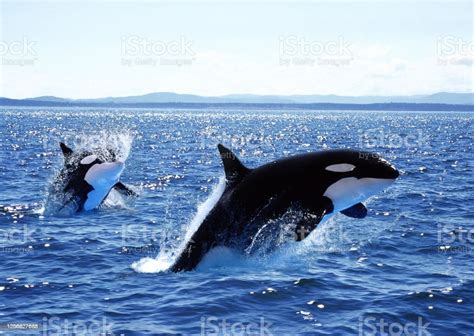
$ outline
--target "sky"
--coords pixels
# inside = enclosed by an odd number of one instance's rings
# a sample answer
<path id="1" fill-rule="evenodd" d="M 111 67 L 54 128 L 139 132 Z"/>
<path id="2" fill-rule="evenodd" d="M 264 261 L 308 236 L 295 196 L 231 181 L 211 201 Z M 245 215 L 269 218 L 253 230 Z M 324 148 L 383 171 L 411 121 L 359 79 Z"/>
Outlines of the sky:
<path id="1" fill-rule="evenodd" d="M 48 95 L 71 98 L 89 98 L 137 95 L 153 92 L 174 92 L 212 96 L 230 94 L 331 94 L 357 96 L 364 95 L 411 95 L 441 92 L 474 92 L 474 15 L 472 1 L 280 1 L 240 2 L 218 1 L 104 1 L 73 2 L 69 1 L 0 1 L 0 97 L 21 98 Z"/>

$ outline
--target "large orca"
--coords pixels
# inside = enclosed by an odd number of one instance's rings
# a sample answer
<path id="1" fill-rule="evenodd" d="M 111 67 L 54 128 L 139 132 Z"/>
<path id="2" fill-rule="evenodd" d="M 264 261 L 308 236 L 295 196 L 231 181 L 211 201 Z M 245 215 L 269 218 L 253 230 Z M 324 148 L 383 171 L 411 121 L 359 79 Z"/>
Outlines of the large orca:
<path id="1" fill-rule="evenodd" d="M 59 205 L 59 212 L 66 207 L 69 212 L 85 211 L 94 209 L 100 206 L 109 193 L 113 188 L 128 196 L 137 194 L 119 181 L 122 172 L 124 168 L 124 161 L 117 159 L 116 152 L 109 148 L 105 150 L 93 152 L 85 151 L 75 152 L 61 141 L 60 145 L 64 158 L 64 166 L 54 181 L 51 188 L 50 193 Z"/>
<path id="2" fill-rule="evenodd" d="M 222 159 L 226 178 L 226 184 L 223 194 L 185 246 L 169 270 L 176 272 L 193 270 L 208 251 L 218 245 L 246 250 L 263 228 L 274 225 L 281 225 L 281 221 L 276 220 L 292 210 L 299 210 L 303 215 L 297 218 L 293 224 L 294 240 L 301 241 L 321 222 L 324 217 L 339 212 L 354 218 L 364 218 L 368 211 L 361 202 L 390 186 L 400 174 L 388 161 L 375 154 L 361 151 L 344 149 L 315 152 L 297 155 L 277 160 L 254 169 L 246 168 L 230 150 L 219 144 L 218 148 Z"/>

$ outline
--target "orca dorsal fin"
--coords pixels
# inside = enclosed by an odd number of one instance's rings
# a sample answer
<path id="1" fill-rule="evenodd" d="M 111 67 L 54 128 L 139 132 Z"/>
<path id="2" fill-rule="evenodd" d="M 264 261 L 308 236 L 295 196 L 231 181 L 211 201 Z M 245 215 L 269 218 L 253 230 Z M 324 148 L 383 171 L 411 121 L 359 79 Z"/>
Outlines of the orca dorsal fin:
<path id="1" fill-rule="evenodd" d="M 62 142 L 60 142 L 60 147 L 64 156 L 66 159 L 70 157 L 73 153 L 73 150 L 66 145 Z"/>
<path id="2" fill-rule="evenodd" d="M 226 178 L 228 182 L 236 182 L 243 178 L 250 170 L 250 169 L 244 166 L 233 152 L 221 144 L 218 144 L 218 148 L 223 164 Z"/>

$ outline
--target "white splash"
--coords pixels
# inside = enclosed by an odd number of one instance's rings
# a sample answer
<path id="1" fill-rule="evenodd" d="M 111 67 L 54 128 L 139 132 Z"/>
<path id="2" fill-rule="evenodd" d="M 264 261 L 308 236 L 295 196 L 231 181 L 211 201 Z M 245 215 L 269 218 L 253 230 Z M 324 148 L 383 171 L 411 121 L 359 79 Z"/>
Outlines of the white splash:
<path id="1" fill-rule="evenodd" d="M 213 189 L 209 197 L 202 203 L 198 206 L 197 211 L 193 218 L 186 227 L 186 233 L 181 245 L 173 251 L 166 250 L 162 249 L 156 258 L 145 257 L 136 262 L 131 265 L 131 268 L 140 273 L 153 273 L 165 271 L 172 265 L 175 259 L 184 248 L 186 244 L 215 205 L 223 193 L 225 188 L 225 177 L 221 177 L 218 184 Z"/>
<path id="2" fill-rule="evenodd" d="M 116 153 L 116 160 L 124 163 L 129 156 L 134 136 L 129 130 L 119 132 L 102 131 L 92 134 L 81 134 L 66 140 L 66 144 L 76 152 L 87 151 L 102 153 L 110 150 Z M 60 170 L 63 166 L 63 157 L 56 141 L 53 145 L 55 146 L 54 150 L 58 152 L 58 157 L 60 161 L 58 165 L 59 168 L 52 177 L 49 184 L 50 186 L 47 192 L 44 204 L 44 210 L 41 214 L 59 216 L 71 216 L 76 212 L 77 206 L 73 201 L 65 205 L 65 200 L 69 196 L 62 194 L 61 186 L 57 187 L 58 181 L 61 185 L 61 181 L 55 180 L 54 175 L 58 175 Z M 125 200 L 111 191 L 107 197 L 101 205 L 105 207 L 126 207 Z"/>
<path id="3" fill-rule="evenodd" d="M 145 257 L 136 262 L 132 263 L 131 268 L 139 273 L 155 273 L 165 271 L 172 265 L 173 260 L 165 255 L 162 255 L 155 258 Z"/>
<path id="4" fill-rule="evenodd" d="M 113 150 L 117 155 L 116 159 L 119 161 L 125 162 L 130 153 L 134 137 L 132 133 L 128 130 L 117 132 L 101 131 L 94 134 L 81 134 L 74 140 L 72 144 L 68 143 L 66 144 L 75 151 L 88 150 L 94 152 L 102 152 L 108 149 Z"/>

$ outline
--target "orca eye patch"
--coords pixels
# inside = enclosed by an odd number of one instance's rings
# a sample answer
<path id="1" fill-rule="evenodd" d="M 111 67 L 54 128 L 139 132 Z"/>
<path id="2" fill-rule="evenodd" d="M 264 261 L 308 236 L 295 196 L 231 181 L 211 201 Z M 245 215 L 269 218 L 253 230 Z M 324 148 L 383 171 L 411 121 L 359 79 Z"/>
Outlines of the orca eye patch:
<path id="1" fill-rule="evenodd" d="M 86 165 L 90 164 L 96 160 L 97 158 L 97 156 L 95 155 L 90 155 L 84 158 L 80 161 L 81 164 Z"/>
<path id="2" fill-rule="evenodd" d="M 349 172 L 355 169 L 356 168 L 354 165 L 346 163 L 342 163 L 340 164 L 336 164 L 328 166 L 325 168 L 327 171 L 338 172 L 342 173 L 345 172 Z"/>

